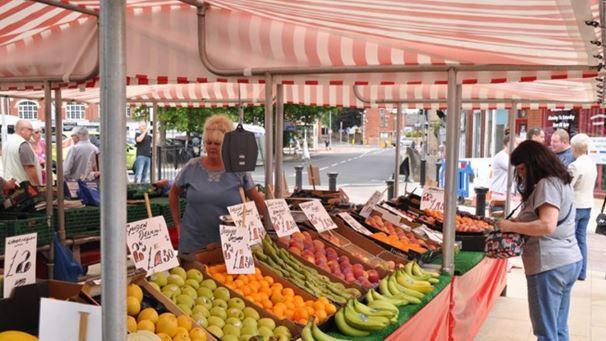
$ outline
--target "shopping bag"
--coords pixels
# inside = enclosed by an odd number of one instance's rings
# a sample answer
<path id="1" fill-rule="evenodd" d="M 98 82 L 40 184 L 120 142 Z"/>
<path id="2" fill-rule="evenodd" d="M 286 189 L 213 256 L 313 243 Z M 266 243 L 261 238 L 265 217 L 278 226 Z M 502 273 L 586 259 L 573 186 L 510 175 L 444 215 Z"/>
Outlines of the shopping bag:
<path id="1" fill-rule="evenodd" d="M 597 234 L 606 235 L 606 214 L 604 213 L 604 209 L 606 205 L 606 199 L 605 197 L 601 210 L 596 219 L 597 226 L 596 228 L 596 232 Z"/>
<path id="2" fill-rule="evenodd" d="M 88 181 L 78 180 L 79 189 L 78 192 L 78 196 L 83 204 L 89 206 L 100 206 L 100 194 L 97 182 L 92 181 Z"/>
<path id="3" fill-rule="evenodd" d="M 54 279 L 71 282 L 77 282 L 80 276 L 84 275 L 84 271 L 80 263 L 75 260 L 72 253 L 66 246 L 62 245 L 58 236 L 55 232 L 53 239 L 53 245 L 55 250 L 54 269 Z"/>

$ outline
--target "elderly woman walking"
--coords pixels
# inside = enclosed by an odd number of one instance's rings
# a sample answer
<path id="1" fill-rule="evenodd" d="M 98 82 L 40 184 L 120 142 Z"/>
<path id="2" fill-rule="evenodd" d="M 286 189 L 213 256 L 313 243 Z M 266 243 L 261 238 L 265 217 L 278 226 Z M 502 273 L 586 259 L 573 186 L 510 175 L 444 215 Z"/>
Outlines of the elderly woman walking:
<path id="1" fill-rule="evenodd" d="M 587 232 L 587 226 L 590 218 L 594 200 L 593 192 L 597 176 L 597 170 L 596 163 L 588 154 L 590 139 L 586 134 L 577 134 L 571 140 L 572 153 L 576 160 L 569 165 L 568 169 L 573 178 L 571 184 L 574 190 L 576 207 L 575 228 L 576 238 L 583 257 L 583 261 L 581 271 L 577 280 L 586 280 L 587 256 L 587 244 L 586 240 Z"/>

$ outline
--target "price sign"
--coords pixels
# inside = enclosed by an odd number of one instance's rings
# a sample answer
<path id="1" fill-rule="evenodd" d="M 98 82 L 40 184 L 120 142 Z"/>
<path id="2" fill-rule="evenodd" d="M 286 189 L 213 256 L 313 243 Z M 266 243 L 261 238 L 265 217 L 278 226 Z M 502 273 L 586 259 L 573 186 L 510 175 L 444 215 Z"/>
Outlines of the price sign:
<path id="1" fill-rule="evenodd" d="M 279 237 L 283 237 L 288 236 L 295 232 L 299 232 L 300 231 L 296 223 L 289 210 L 288 205 L 284 199 L 271 199 L 265 201 L 272 224 L 273 227 Z"/>
<path id="2" fill-rule="evenodd" d="M 249 234 L 246 229 L 240 227 L 232 226 L 220 225 L 220 235 L 224 260 L 226 267 L 227 274 L 255 274 L 255 266 L 249 242 Z"/>
<path id="3" fill-rule="evenodd" d="M 236 227 L 242 227 L 249 231 L 249 245 L 255 245 L 261 242 L 264 237 L 266 232 L 261 221 L 260 216 L 254 203 L 251 201 L 244 204 L 233 205 L 227 208 Z M 243 212 L 244 206 L 246 209 L 246 217 L 243 217 Z"/>
<path id="4" fill-rule="evenodd" d="M 79 185 L 77 181 L 66 181 L 66 186 L 68 190 L 70 198 L 78 198 L 78 195 Z"/>
<path id="5" fill-rule="evenodd" d="M 164 218 L 160 216 L 134 222 L 127 224 L 127 245 L 129 249 L 131 257 L 135 264 L 136 268 L 142 269 L 146 271 L 148 275 L 168 270 L 179 265 L 176 253 L 172 245 Z"/>
<path id="6" fill-rule="evenodd" d="M 439 188 L 432 187 L 428 187 L 424 189 L 423 194 L 421 198 L 420 209 L 425 211 L 426 209 L 431 210 L 444 211 L 444 190 Z"/>
<path id="7" fill-rule="evenodd" d="M 337 228 L 337 226 L 331 218 L 325 209 L 322 205 L 320 201 L 316 200 L 311 200 L 311 201 L 299 204 L 300 207 L 308 219 L 311 223 L 316 229 L 320 233 Z"/>
<path id="8" fill-rule="evenodd" d="M 100 306 L 79 303 L 46 298 L 41 298 L 40 303 L 39 334 L 40 340 L 53 341 L 76 340 L 99 341 L 103 340 L 102 335 L 102 307 Z"/>
<path id="9" fill-rule="evenodd" d="M 400 211 L 398 209 L 394 208 L 389 205 L 384 203 L 379 206 L 394 214 L 408 221 L 412 221 L 412 219 L 404 214 Z"/>
<path id="10" fill-rule="evenodd" d="M 378 191 L 375 191 L 374 193 L 369 199 L 364 206 L 360 212 L 360 215 L 364 217 L 364 218 L 368 218 L 372 212 L 375 205 L 377 205 L 382 198 L 383 197 L 383 193 Z"/>
<path id="11" fill-rule="evenodd" d="M 368 236 L 372 235 L 372 233 L 356 220 L 348 213 L 347 212 L 343 212 L 338 214 L 338 216 L 342 218 L 348 225 L 356 231 L 365 235 Z"/>
<path id="12" fill-rule="evenodd" d="M 9 298 L 13 288 L 35 283 L 36 275 L 36 258 L 37 252 L 36 248 L 37 242 L 37 233 L 26 234 L 5 238 L 4 279 L 4 285 L 3 294 L 5 298 Z"/>

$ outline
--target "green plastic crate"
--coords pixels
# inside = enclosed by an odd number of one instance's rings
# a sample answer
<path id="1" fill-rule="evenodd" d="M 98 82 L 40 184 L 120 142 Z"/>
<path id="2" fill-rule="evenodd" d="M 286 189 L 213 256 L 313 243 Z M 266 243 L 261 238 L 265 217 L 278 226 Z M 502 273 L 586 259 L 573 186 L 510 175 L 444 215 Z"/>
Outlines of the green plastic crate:
<path id="1" fill-rule="evenodd" d="M 4 239 L 8 237 L 31 233 L 37 232 L 37 245 L 38 247 L 46 245 L 52 241 L 52 237 L 54 230 L 48 228 L 46 220 L 46 215 L 39 213 L 3 213 L 0 217 L 1 222 L 4 226 L 4 237 L 2 240 L 2 251 L 4 251 Z M 55 222 L 51 222 L 51 226 Z"/>
<path id="2" fill-rule="evenodd" d="M 66 236 L 69 238 L 87 236 L 96 236 L 100 235 L 100 209 L 97 207 L 89 206 L 85 207 L 65 210 L 65 226 Z M 54 214 L 57 214 L 56 210 Z"/>

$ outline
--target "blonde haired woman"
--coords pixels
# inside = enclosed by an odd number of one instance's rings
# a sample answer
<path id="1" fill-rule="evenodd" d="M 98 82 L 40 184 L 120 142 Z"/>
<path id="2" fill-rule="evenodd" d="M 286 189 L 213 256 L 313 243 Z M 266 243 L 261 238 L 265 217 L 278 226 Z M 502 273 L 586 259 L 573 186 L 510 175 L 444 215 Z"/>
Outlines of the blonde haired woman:
<path id="1" fill-rule="evenodd" d="M 213 115 L 206 120 L 204 127 L 203 138 L 206 154 L 201 157 L 191 159 L 179 172 L 169 193 L 169 201 L 173 218 L 179 237 L 179 253 L 190 253 L 205 248 L 209 243 L 220 243 L 219 228 L 219 216 L 228 214 L 227 207 L 233 205 L 241 203 L 239 192 L 239 186 L 243 187 L 248 198 L 254 200 L 260 213 L 263 212 L 263 199 L 256 189 L 250 175 L 246 173 L 226 173 L 221 154 L 224 134 L 233 130 L 233 122 L 224 115 Z M 180 218 L 179 205 L 179 196 L 186 190 L 186 206 L 182 221 Z"/>

